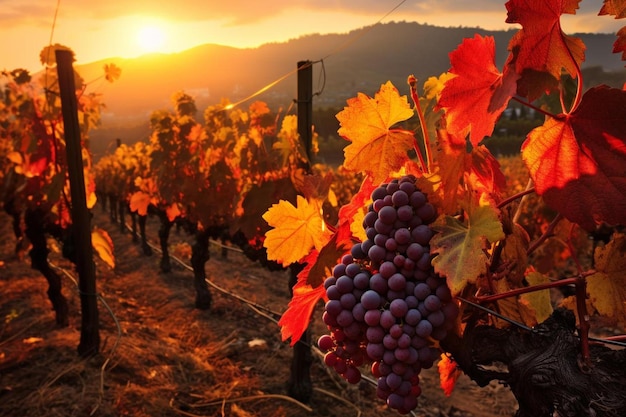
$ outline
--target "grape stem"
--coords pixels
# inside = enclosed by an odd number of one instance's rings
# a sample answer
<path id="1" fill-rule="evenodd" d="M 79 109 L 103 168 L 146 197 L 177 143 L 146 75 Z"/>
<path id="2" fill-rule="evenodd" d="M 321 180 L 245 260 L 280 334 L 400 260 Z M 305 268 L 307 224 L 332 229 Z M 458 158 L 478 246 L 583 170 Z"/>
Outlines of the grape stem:
<path id="1" fill-rule="evenodd" d="M 554 236 L 554 230 L 560 221 L 564 218 L 561 213 L 558 213 L 549 225 L 544 233 L 538 239 L 533 242 L 527 250 L 527 255 L 529 255 L 535 251 L 538 247 L 550 237 Z"/>
<path id="2" fill-rule="evenodd" d="M 509 197 L 498 204 L 497 207 L 498 209 L 502 209 L 502 208 L 516 200 L 521 198 L 527 195 L 535 192 L 535 188 L 533 187 L 529 187 L 531 188 L 527 188 L 523 191 L 515 194 Z"/>
<path id="3" fill-rule="evenodd" d="M 425 172 L 429 174 L 432 163 L 432 157 L 430 151 L 430 139 L 424 114 L 419 103 L 419 97 L 417 93 L 417 80 L 412 74 L 408 80 L 412 99 L 415 105 L 415 109 L 419 119 L 423 140 L 424 149 L 426 157 L 426 162 L 425 166 L 418 144 L 416 143 L 415 149 Z"/>

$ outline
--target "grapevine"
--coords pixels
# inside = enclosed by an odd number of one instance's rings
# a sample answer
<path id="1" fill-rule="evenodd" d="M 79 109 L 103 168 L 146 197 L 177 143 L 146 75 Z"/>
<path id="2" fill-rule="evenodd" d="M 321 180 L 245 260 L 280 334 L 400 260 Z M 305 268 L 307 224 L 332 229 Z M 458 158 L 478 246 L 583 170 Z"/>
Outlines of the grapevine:
<path id="1" fill-rule="evenodd" d="M 405 414 L 417 405 L 416 368 L 397 364 L 419 363 L 411 353 L 395 355 L 406 328 L 412 338 L 408 303 L 412 286 L 421 318 L 427 312 L 426 301 L 415 294 L 421 280 L 409 274 L 414 262 L 422 273 L 430 268 L 431 292 L 444 287 L 438 301 L 441 309 L 459 310 L 459 315 L 445 314 L 440 328 L 432 328 L 429 341 L 439 341 L 434 347 L 447 354 L 439 369 L 459 368 L 482 386 L 495 378 L 509 385 L 521 404 L 518 416 L 579 415 L 618 415 L 626 409 L 618 387 L 610 396 L 597 390 L 598 379 L 607 378 L 604 384 L 624 388 L 623 353 L 610 353 L 606 348 L 590 344 L 591 316 L 599 316 L 618 328 L 626 324 L 624 269 L 626 265 L 625 237 L 620 231 L 626 220 L 626 151 L 626 90 L 594 85 L 585 92 L 581 69 L 585 47 L 580 39 L 564 33 L 560 25 L 561 14 L 575 13 L 578 2 L 513 0 L 506 2 L 507 22 L 522 25 L 509 43 L 510 54 L 502 70 L 496 66 L 494 37 L 477 35 L 464 40 L 450 55 L 450 71 L 424 81 L 422 94 L 415 76 L 407 77 L 413 106 L 389 81 L 372 97 L 359 92 L 337 116 L 340 124 L 339 134 L 350 143 L 344 150 L 344 169 L 365 175 L 360 188 L 349 203 L 341 208 L 336 223 L 315 228 L 309 206 L 320 202 L 312 198 L 293 207 L 285 203 L 274 205 L 264 216 L 273 229 L 265 235 L 269 257 L 280 262 L 306 262 L 288 309 L 281 319 L 283 340 L 298 341 L 317 302 L 325 300 L 323 320 L 331 332 L 319 338 L 319 346 L 328 352 L 325 361 L 351 383 L 358 382 L 363 363 L 374 362 L 372 372 L 378 379 L 378 394 L 391 407 Z M 528 184 L 507 184 L 501 165 L 483 144 L 512 99 L 546 116 L 544 124 L 530 131 L 520 150 L 529 178 Z M 420 194 L 428 196 L 429 215 L 404 209 L 387 188 L 411 177 Z M 420 242 L 424 259 L 414 260 L 409 250 L 419 228 L 429 231 L 427 240 Z M 584 242 L 588 233 L 599 235 L 609 229 L 608 243 L 592 246 Z M 606 1 L 600 13 L 623 17 L 623 7 Z M 442 386 L 451 391 L 457 372 L 442 372 Z M 570 288 L 561 299 L 551 300 L 545 288 Z M 535 378 L 546 378 L 549 390 L 528 390 Z M 411 214 L 427 225 L 398 225 L 399 218 L 410 220 Z M 502 361 L 507 368 L 503 373 L 481 368 Z M 555 270 L 556 258 L 567 260 L 567 269 Z M 623 51 L 623 30 L 615 44 L 615 52 Z M 548 365 L 541 351 L 559 359 Z M 389 330 L 381 325 L 384 315 L 396 318 L 388 322 Z M 529 334 L 518 337 L 512 322 Z M 571 83 L 577 86 L 570 96 L 565 87 Z M 551 107 L 540 106 L 546 96 Z"/>

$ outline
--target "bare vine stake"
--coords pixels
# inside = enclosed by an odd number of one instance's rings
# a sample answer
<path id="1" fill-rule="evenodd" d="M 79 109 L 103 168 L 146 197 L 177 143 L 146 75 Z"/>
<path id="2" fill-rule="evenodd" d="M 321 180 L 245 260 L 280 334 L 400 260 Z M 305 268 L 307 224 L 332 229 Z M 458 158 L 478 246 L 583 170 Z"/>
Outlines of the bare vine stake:
<path id="1" fill-rule="evenodd" d="M 81 142 L 73 65 L 73 52 L 66 50 L 55 50 L 65 137 L 71 200 L 72 236 L 75 249 L 75 260 L 79 281 L 79 286 L 81 305 L 81 335 L 78 350 L 80 356 L 87 357 L 98 353 L 100 343 L 95 270 L 92 247 L 91 234 L 90 215 L 86 203 L 86 192 L 84 178 Z"/>

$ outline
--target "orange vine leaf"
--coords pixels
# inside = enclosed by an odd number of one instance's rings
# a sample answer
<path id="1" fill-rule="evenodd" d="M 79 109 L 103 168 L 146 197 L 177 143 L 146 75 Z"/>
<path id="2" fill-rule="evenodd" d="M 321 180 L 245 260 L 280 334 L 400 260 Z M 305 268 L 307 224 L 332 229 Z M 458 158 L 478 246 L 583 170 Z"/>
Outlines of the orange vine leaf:
<path id="1" fill-rule="evenodd" d="M 113 253 L 114 245 L 112 240 L 107 232 L 103 229 L 96 227 L 94 227 L 91 233 L 92 245 L 98 254 L 101 259 L 108 265 L 112 268 L 115 268 L 115 258 Z"/>
<path id="2" fill-rule="evenodd" d="M 581 64 L 585 57 L 585 46 L 581 39 L 567 35 L 561 29 L 560 20 L 561 14 L 575 14 L 580 0 L 510 0 L 505 5 L 508 12 L 506 23 L 520 23 L 523 27 L 510 41 L 509 50 L 516 52 L 515 66 L 517 74 L 522 74 L 524 70 L 531 70 L 550 73 L 556 80 L 561 78 L 561 69 L 565 68 L 570 75 L 575 77 Z"/>
<path id="3" fill-rule="evenodd" d="M 626 0 L 604 0 L 603 5 L 598 15 L 613 15 L 617 19 L 626 18 Z"/>
<path id="4" fill-rule="evenodd" d="M 459 47 L 450 54 L 451 68 L 449 72 L 457 76 L 447 80 L 439 98 L 438 107 L 445 109 L 447 129 L 455 136 L 464 138 L 469 131 L 471 143 L 475 146 L 485 137 L 491 135 L 497 120 L 505 109 L 511 97 L 515 94 L 518 75 L 507 66 L 504 73 L 500 72 L 495 65 L 495 42 L 493 37 L 483 37 L 477 34 L 474 38 L 465 39 Z"/>
<path id="5" fill-rule="evenodd" d="M 142 191 L 138 191 L 131 195 L 130 202 L 130 208 L 131 212 L 137 212 L 141 216 L 146 216 L 148 211 L 148 207 L 151 202 L 151 197 L 146 193 Z"/>
<path id="6" fill-rule="evenodd" d="M 372 176 L 375 183 L 379 183 L 387 179 L 388 174 L 401 168 L 408 159 L 407 151 L 414 147 L 414 136 L 412 132 L 394 127 L 393 126 L 408 119 L 414 115 L 414 111 L 410 106 L 406 96 L 400 96 L 398 91 L 390 81 L 383 85 L 373 99 L 360 92 L 357 97 L 348 100 L 348 106 L 336 115 L 340 123 L 339 135 L 352 142 L 344 150 L 345 159 L 344 166 L 349 170 L 366 173 Z"/>
<path id="7" fill-rule="evenodd" d="M 455 386 L 458 379 L 462 375 L 462 371 L 458 367 L 455 361 L 454 361 L 444 354 L 442 354 L 439 362 L 438 363 L 438 368 L 440 380 L 440 385 L 444 392 L 445 396 L 450 396 Z"/>
<path id="8" fill-rule="evenodd" d="M 312 247 L 319 250 L 329 241 L 331 233 L 325 227 L 320 208 L 320 204 L 314 203 L 310 204 L 303 196 L 298 196 L 296 208 L 288 201 L 282 200 L 270 207 L 262 217 L 273 229 L 268 231 L 265 235 L 264 245 L 267 250 L 268 259 L 279 261 L 284 267 L 298 261 L 311 252 Z"/>
<path id="9" fill-rule="evenodd" d="M 591 89 L 584 95 L 578 108 L 570 114 L 548 119 L 545 124 L 531 131 L 522 147 L 522 156 L 535 183 L 537 193 L 541 195 L 549 206 L 560 212 L 569 220 L 588 230 L 594 229 L 596 225 L 605 222 L 612 224 L 626 224 L 626 170 L 626 91 L 600 86 Z"/>

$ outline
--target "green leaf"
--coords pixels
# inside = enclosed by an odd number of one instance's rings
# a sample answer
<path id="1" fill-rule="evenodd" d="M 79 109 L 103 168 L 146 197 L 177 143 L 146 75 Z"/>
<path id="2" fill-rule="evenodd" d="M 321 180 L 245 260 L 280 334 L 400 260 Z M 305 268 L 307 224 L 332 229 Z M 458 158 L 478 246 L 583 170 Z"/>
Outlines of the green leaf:
<path id="1" fill-rule="evenodd" d="M 496 210 L 488 206 L 480 206 L 473 209 L 469 215 L 466 225 L 454 217 L 448 216 L 440 217 L 432 227 L 439 232 L 431 239 L 431 253 L 439 254 L 431 261 L 436 272 L 441 275 L 446 276 L 453 294 L 459 294 L 468 283 L 475 283 L 477 278 L 486 271 L 486 266 L 489 260 L 484 251 L 486 241 L 493 242 L 503 239 L 505 236 Z"/>

